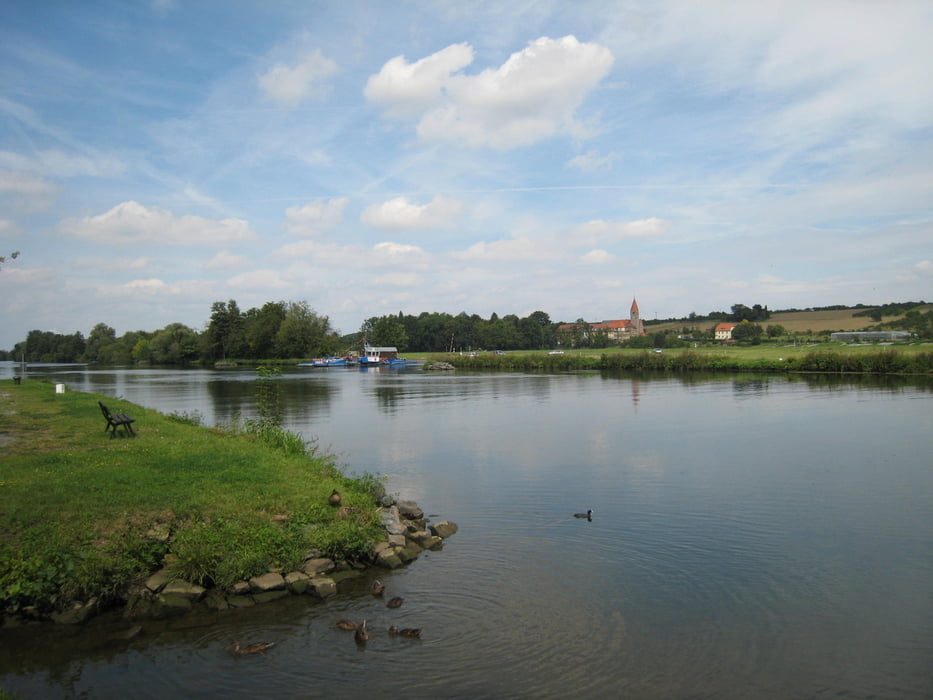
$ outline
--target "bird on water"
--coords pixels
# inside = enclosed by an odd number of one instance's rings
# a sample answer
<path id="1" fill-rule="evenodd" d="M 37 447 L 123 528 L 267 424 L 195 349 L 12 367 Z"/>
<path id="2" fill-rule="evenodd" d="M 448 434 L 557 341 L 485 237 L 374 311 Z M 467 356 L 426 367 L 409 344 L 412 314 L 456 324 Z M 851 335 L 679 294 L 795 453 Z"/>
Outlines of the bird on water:
<path id="1" fill-rule="evenodd" d="M 248 644 L 242 647 L 238 641 L 233 643 L 233 653 L 237 655 L 245 655 L 263 653 L 276 644 L 273 642 L 257 642 Z"/>
<path id="2" fill-rule="evenodd" d="M 400 607 L 403 603 L 404 599 L 401 597 L 393 597 L 388 601 L 387 606 L 389 608 L 396 608 Z"/>
<path id="3" fill-rule="evenodd" d="M 336 627 L 342 630 L 353 631 L 357 629 L 359 625 L 351 620 L 343 619 L 336 622 Z"/>
<path id="4" fill-rule="evenodd" d="M 362 645 L 366 643 L 369 639 L 369 635 L 366 629 L 366 620 L 364 620 L 359 627 L 355 630 L 355 640 L 358 644 Z"/>
<path id="5" fill-rule="evenodd" d="M 593 509 L 588 509 L 586 513 L 575 513 L 574 516 L 576 518 L 592 520 Z"/>
<path id="6" fill-rule="evenodd" d="M 380 597 L 383 595 L 385 587 L 383 583 L 377 579 L 372 582 L 371 588 L 371 592 L 373 596 Z"/>
<path id="7" fill-rule="evenodd" d="M 391 636 L 400 636 L 408 638 L 420 639 L 421 633 L 421 628 L 404 628 L 400 629 L 395 626 L 391 626 L 388 631 Z"/>

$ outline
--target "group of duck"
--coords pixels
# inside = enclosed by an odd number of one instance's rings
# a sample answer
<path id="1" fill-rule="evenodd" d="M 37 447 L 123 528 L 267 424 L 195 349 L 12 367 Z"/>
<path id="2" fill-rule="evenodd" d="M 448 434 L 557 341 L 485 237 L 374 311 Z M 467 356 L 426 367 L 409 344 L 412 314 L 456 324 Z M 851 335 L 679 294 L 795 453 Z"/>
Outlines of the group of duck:
<path id="1" fill-rule="evenodd" d="M 358 645 L 363 646 L 371 638 L 367 627 L 367 623 L 365 619 L 359 624 L 352 620 L 346 619 L 337 620 L 336 628 L 347 631 L 353 631 L 355 640 Z M 421 633 L 421 628 L 399 628 L 393 625 L 389 627 L 388 631 L 391 636 L 397 636 L 414 639 L 420 639 Z M 384 598 L 385 586 L 379 579 L 373 581 L 370 591 L 375 598 Z M 391 597 L 386 604 L 386 608 L 395 609 L 401 607 L 404 601 L 403 597 Z"/>

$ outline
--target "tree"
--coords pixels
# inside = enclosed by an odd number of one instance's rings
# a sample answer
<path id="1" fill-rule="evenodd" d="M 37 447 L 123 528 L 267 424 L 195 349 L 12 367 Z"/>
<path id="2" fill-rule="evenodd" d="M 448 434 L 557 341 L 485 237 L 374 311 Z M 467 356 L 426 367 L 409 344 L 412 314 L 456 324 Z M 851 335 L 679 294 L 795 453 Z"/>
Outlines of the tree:
<path id="1" fill-rule="evenodd" d="M 248 357 L 255 359 L 265 359 L 275 357 L 275 347 L 277 334 L 286 315 L 286 304 L 282 302 L 268 302 L 259 309 L 252 308 L 244 314 L 244 335 Z"/>
<path id="2" fill-rule="evenodd" d="M 101 362 L 106 362 L 106 357 L 108 354 L 108 347 L 117 342 L 115 329 L 104 323 L 98 323 L 94 327 L 87 338 L 83 357 L 85 361 L 90 363 Z"/>
<path id="3" fill-rule="evenodd" d="M 785 327 L 779 324 L 770 324 L 767 328 L 767 334 L 769 338 L 777 338 L 786 335 L 786 331 Z"/>
<path id="4" fill-rule="evenodd" d="M 327 354 L 334 353 L 338 349 L 339 338 L 331 328 L 328 316 L 320 316 L 304 301 L 288 303 L 285 315 L 276 337 L 276 355 L 281 358 L 300 358 L 308 355 Z"/>
<path id="5" fill-rule="evenodd" d="M 368 336 L 370 344 L 378 346 L 391 346 L 395 347 L 400 351 L 406 350 L 408 346 L 408 335 L 404 325 L 396 316 L 383 316 L 375 321 Z"/>
<path id="6" fill-rule="evenodd" d="M 156 364 L 186 364 L 198 358 L 201 339 L 197 332 L 181 323 L 173 323 L 154 333 L 149 343 L 151 361 Z"/>
<path id="7" fill-rule="evenodd" d="M 760 344 L 763 331 L 762 327 L 758 324 L 752 323 L 748 320 L 744 320 L 732 329 L 732 338 L 737 341 L 742 342 L 746 342 L 750 344 Z"/>
<path id="8" fill-rule="evenodd" d="M 212 306 L 211 319 L 205 335 L 207 358 L 213 360 L 231 357 L 241 357 L 245 354 L 246 346 L 243 330 L 244 326 L 244 320 L 236 302 L 232 299 L 227 302 L 214 302 Z"/>

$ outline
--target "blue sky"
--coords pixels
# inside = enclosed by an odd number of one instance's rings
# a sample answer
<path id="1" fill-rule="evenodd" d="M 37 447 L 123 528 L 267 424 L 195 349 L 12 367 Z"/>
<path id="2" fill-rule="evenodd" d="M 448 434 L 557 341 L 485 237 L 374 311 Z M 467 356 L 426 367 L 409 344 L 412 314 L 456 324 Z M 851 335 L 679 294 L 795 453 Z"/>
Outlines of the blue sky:
<path id="1" fill-rule="evenodd" d="M 758 303 L 775 308 L 917 300 L 933 295 L 933 2 L 919 1 L 838 1 L 400 2 L 220 1 L 44 2 L 0 4 L 0 255 L 22 254 L 0 270 L 0 348 L 10 348 L 33 329 L 86 334 L 100 321 L 124 332 L 157 329 L 176 321 L 202 330 L 214 301 L 236 300 L 242 310 L 271 301 L 306 301 L 343 333 L 356 332 L 364 319 L 389 313 L 549 314 L 553 320 L 626 318 L 634 296 L 645 318 L 680 316 Z"/>

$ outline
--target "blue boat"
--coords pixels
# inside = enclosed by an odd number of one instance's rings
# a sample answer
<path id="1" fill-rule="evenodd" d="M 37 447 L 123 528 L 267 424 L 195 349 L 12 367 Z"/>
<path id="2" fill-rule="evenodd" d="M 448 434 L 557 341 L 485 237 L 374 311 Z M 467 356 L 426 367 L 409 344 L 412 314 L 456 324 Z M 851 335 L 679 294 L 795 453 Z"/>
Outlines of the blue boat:
<path id="1" fill-rule="evenodd" d="M 347 367 L 350 363 L 347 357 L 326 357 L 324 358 L 317 358 L 313 359 L 309 362 L 298 363 L 298 366 L 306 366 L 323 368 L 332 367 Z"/>

